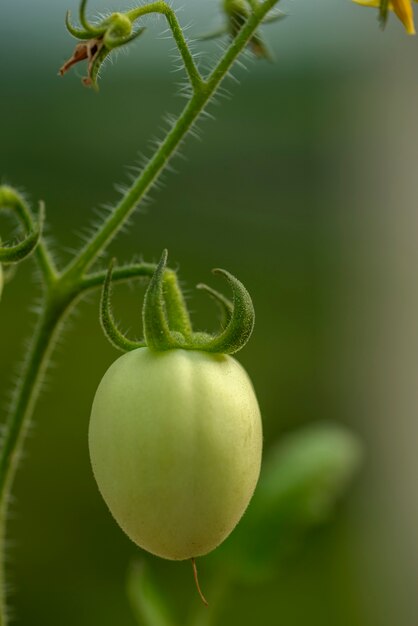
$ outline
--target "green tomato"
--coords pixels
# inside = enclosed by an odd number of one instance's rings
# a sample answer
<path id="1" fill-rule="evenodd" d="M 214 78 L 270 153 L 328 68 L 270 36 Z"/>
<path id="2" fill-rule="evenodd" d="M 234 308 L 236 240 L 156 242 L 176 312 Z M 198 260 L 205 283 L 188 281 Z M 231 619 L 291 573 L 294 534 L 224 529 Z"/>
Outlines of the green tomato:
<path id="1" fill-rule="evenodd" d="M 243 514 L 253 494 L 260 471 L 262 447 L 262 429 L 259 407 L 250 379 L 240 364 L 230 356 L 177 349 L 160 352 L 140 348 L 125 354 L 112 364 L 100 383 L 93 404 L 89 432 L 89 445 L 93 471 L 101 493 L 118 524 L 137 545 L 158 556 L 174 560 L 181 560 L 204 555 L 219 545 L 231 532 Z"/>

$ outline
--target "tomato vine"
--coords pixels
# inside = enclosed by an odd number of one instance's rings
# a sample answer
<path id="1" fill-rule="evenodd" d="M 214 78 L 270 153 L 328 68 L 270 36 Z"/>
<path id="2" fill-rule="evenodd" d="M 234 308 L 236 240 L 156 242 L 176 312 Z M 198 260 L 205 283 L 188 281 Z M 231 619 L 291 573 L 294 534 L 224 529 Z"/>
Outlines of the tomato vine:
<path id="1" fill-rule="evenodd" d="M 0 452 L 0 626 L 8 624 L 4 578 L 4 553 L 5 531 L 9 499 L 31 418 L 56 340 L 69 312 L 87 291 L 101 286 L 105 282 L 106 271 L 91 272 L 91 267 L 119 231 L 167 166 L 180 145 L 189 134 L 246 46 L 254 40 L 260 26 L 269 16 L 279 0 L 251 0 L 247 14 L 233 33 L 230 44 L 219 61 L 208 75 L 203 76 L 196 65 L 175 13 L 169 4 L 161 0 L 147 4 L 123 13 L 114 13 L 96 25 L 89 23 L 86 14 L 86 0 L 81 0 L 79 14 L 80 28 L 73 26 L 68 13 L 66 20 L 67 28 L 79 41 L 74 55 L 62 69 L 62 74 L 78 60 L 88 59 L 89 69 L 86 84 L 96 88 L 100 65 L 115 48 L 128 44 L 143 32 L 140 25 L 135 31 L 132 26 L 145 15 L 154 13 L 163 15 L 167 21 L 179 50 L 191 88 L 190 96 L 183 110 L 168 130 L 167 135 L 131 186 L 111 213 L 97 228 L 91 237 L 66 267 L 58 269 L 42 232 L 43 203 L 36 220 L 22 195 L 8 186 L 0 186 L 0 207 L 14 210 L 27 232 L 20 243 L 0 248 L 0 263 L 14 263 L 33 252 L 40 268 L 43 281 L 43 296 L 36 328 L 27 351 L 20 377 L 4 427 L 2 445 Z M 157 268 L 150 264 L 143 263 L 114 268 L 112 281 L 121 281 L 143 276 L 150 277 Z M 212 296 L 222 303 L 214 290 L 209 290 Z M 223 307 L 233 317 L 227 302 Z M 230 275 L 224 274 L 231 283 L 236 286 Z M 165 276 L 173 276 L 170 270 L 166 270 Z M 252 325 L 248 321 L 246 335 Z M 215 343 L 212 348 L 219 350 Z"/>

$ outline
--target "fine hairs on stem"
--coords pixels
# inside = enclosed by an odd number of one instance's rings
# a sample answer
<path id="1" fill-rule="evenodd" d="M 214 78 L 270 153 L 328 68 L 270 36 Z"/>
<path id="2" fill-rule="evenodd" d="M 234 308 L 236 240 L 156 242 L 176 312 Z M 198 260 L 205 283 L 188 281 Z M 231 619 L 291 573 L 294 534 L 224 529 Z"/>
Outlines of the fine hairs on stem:
<path id="1" fill-rule="evenodd" d="M 73 27 L 67 15 L 67 28 L 79 41 L 73 61 L 88 59 L 89 71 L 85 84 L 96 88 L 98 73 L 105 58 L 116 48 L 124 45 L 143 32 L 140 20 L 146 14 L 160 14 L 166 19 L 180 53 L 190 85 L 190 95 L 185 106 L 154 153 L 115 207 L 101 222 L 66 267 L 58 267 L 42 232 L 43 214 L 43 203 L 37 220 L 32 214 L 25 199 L 10 187 L 0 185 L 0 209 L 11 209 L 20 217 L 29 242 L 12 258 L 10 249 L 4 257 L 8 262 L 16 262 L 32 252 L 41 271 L 43 286 L 43 294 L 35 330 L 29 344 L 11 405 L 4 424 L 0 457 L 0 626 L 9 624 L 6 604 L 4 550 L 5 530 L 9 501 L 18 464 L 32 416 L 56 341 L 73 307 L 87 291 L 102 286 L 108 274 L 102 269 L 92 272 L 90 269 L 156 183 L 183 141 L 193 132 L 193 128 L 220 87 L 244 49 L 254 39 L 259 27 L 279 0 L 252 1 L 248 12 L 221 58 L 207 76 L 202 76 L 195 63 L 174 10 L 164 1 L 153 2 L 124 13 L 115 13 L 93 26 L 86 18 L 86 0 L 81 0 L 79 18 L 81 29 Z M 157 268 L 154 264 L 140 263 L 113 268 L 112 282 L 127 280 L 137 277 L 149 278 Z M 196 565 L 192 559 L 196 583 L 203 601 L 205 602 L 198 585 Z"/>

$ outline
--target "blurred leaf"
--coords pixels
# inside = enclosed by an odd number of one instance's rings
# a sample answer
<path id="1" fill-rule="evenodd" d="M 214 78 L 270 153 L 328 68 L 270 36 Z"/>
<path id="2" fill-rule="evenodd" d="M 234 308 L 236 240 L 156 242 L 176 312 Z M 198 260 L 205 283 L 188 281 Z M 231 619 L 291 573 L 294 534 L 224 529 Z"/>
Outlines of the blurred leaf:
<path id="1" fill-rule="evenodd" d="M 263 465 L 259 485 L 244 517 L 231 536 L 215 554 L 230 571 L 234 578 L 250 580 L 262 579 L 272 574 L 289 549 L 310 527 L 326 520 L 332 512 L 339 497 L 343 494 L 354 474 L 358 470 L 362 456 L 362 448 L 357 438 L 342 427 L 322 424 L 304 429 L 298 433 L 290 435 L 270 450 Z"/>
<path id="2" fill-rule="evenodd" d="M 143 560 L 141 563 L 135 562 L 131 565 L 128 574 L 127 587 L 127 591 L 131 606 L 139 626 L 174 626 L 174 623 L 169 616 L 169 612 L 162 597 L 159 592 L 150 575 L 148 565 Z"/>

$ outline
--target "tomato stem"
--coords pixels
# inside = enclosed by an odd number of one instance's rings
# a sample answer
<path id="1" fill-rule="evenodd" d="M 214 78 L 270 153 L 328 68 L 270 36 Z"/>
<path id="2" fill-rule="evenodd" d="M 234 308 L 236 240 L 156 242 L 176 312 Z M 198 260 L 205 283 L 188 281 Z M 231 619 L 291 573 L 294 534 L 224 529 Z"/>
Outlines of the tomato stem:
<path id="1" fill-rule="evenodd" d="M 212 72 L 204 78 L 200 75 L 175 14 L 169 5 L 162 1 L 143 6 L 126 14 L 133 21 L 148 13 L 154 12 L 165 15 L 181 55 L 191 86 L 191 96 L 177 120 L 173 121 L 166 136 L 143 170 L 108 217 L 97 228 L 90 239 L 64 270 L 58 270 L 45 240 L 40 233 L 33 253 L 40 268 L 44 286 L 43 302 L 12 405 L 4 425 L 0 460 L 0 626 L 7 626 L 4 577 L 4 552 L 3 548 L 9 496 L 29 425 L 56 340 L 70 308 L 87 291 L 103 284 L 106 273 L 102 271 L 88 274 L 88 270 L 123 226 L 166 168 L 185 138 L 189 135 L 240 54 L 252 38 L 265 17 L 279 0 L 265 0 L 260 5 L 255 5 L 251 13 Z M 16 192 L 7 187 L 0 187 L 0 192 L 14 192 L 6 201 L 0 194 L 0 206 L 13 208 L 27 230 L 31 232 L 35 224 L 25 200 Z M 67 15 L 67 26 L 75 36 L 88 40 L 97 36 L 96 27 L 88 23 L 85 14 L 86 0 L 82 0 L 80 7 L 80 21 L 85 31 L 72 28 Z M 137 264 L 123 268 L 115 268 L 113 280 L 126 280 L 135 276 L 150 276 L 150 264 Z"/>
<path id="2" fill-rule="evenodd" d="M 252 37 L 264 18 L 278 2 L 278 0 L 266 0 L 253 11 L 227 49 L 225 53 L 208 77 L 196 86 L 191 97 L 177 119 L 172 124 L 165 138 L 138 177 L 124 195 L 113 211 L 98 227 L 84 247 L 68 266 L 67 271 L 73 276 L 78 278 L 83 275 L 107 246 L 139 204 L 154 185 L 173 157 L 186 136 L 191 133 L 197 120 L 202 114 L 221 84 L 228 76 L 231 68 Z M 155 6 L 154 3 L 135 10 L 141 11 L 145 14 L 148 7 Z M 155 4 L 163 5 L 166 3 L 160 2 Z M 182 54 L 183 62 L 185 58 Z"/>

